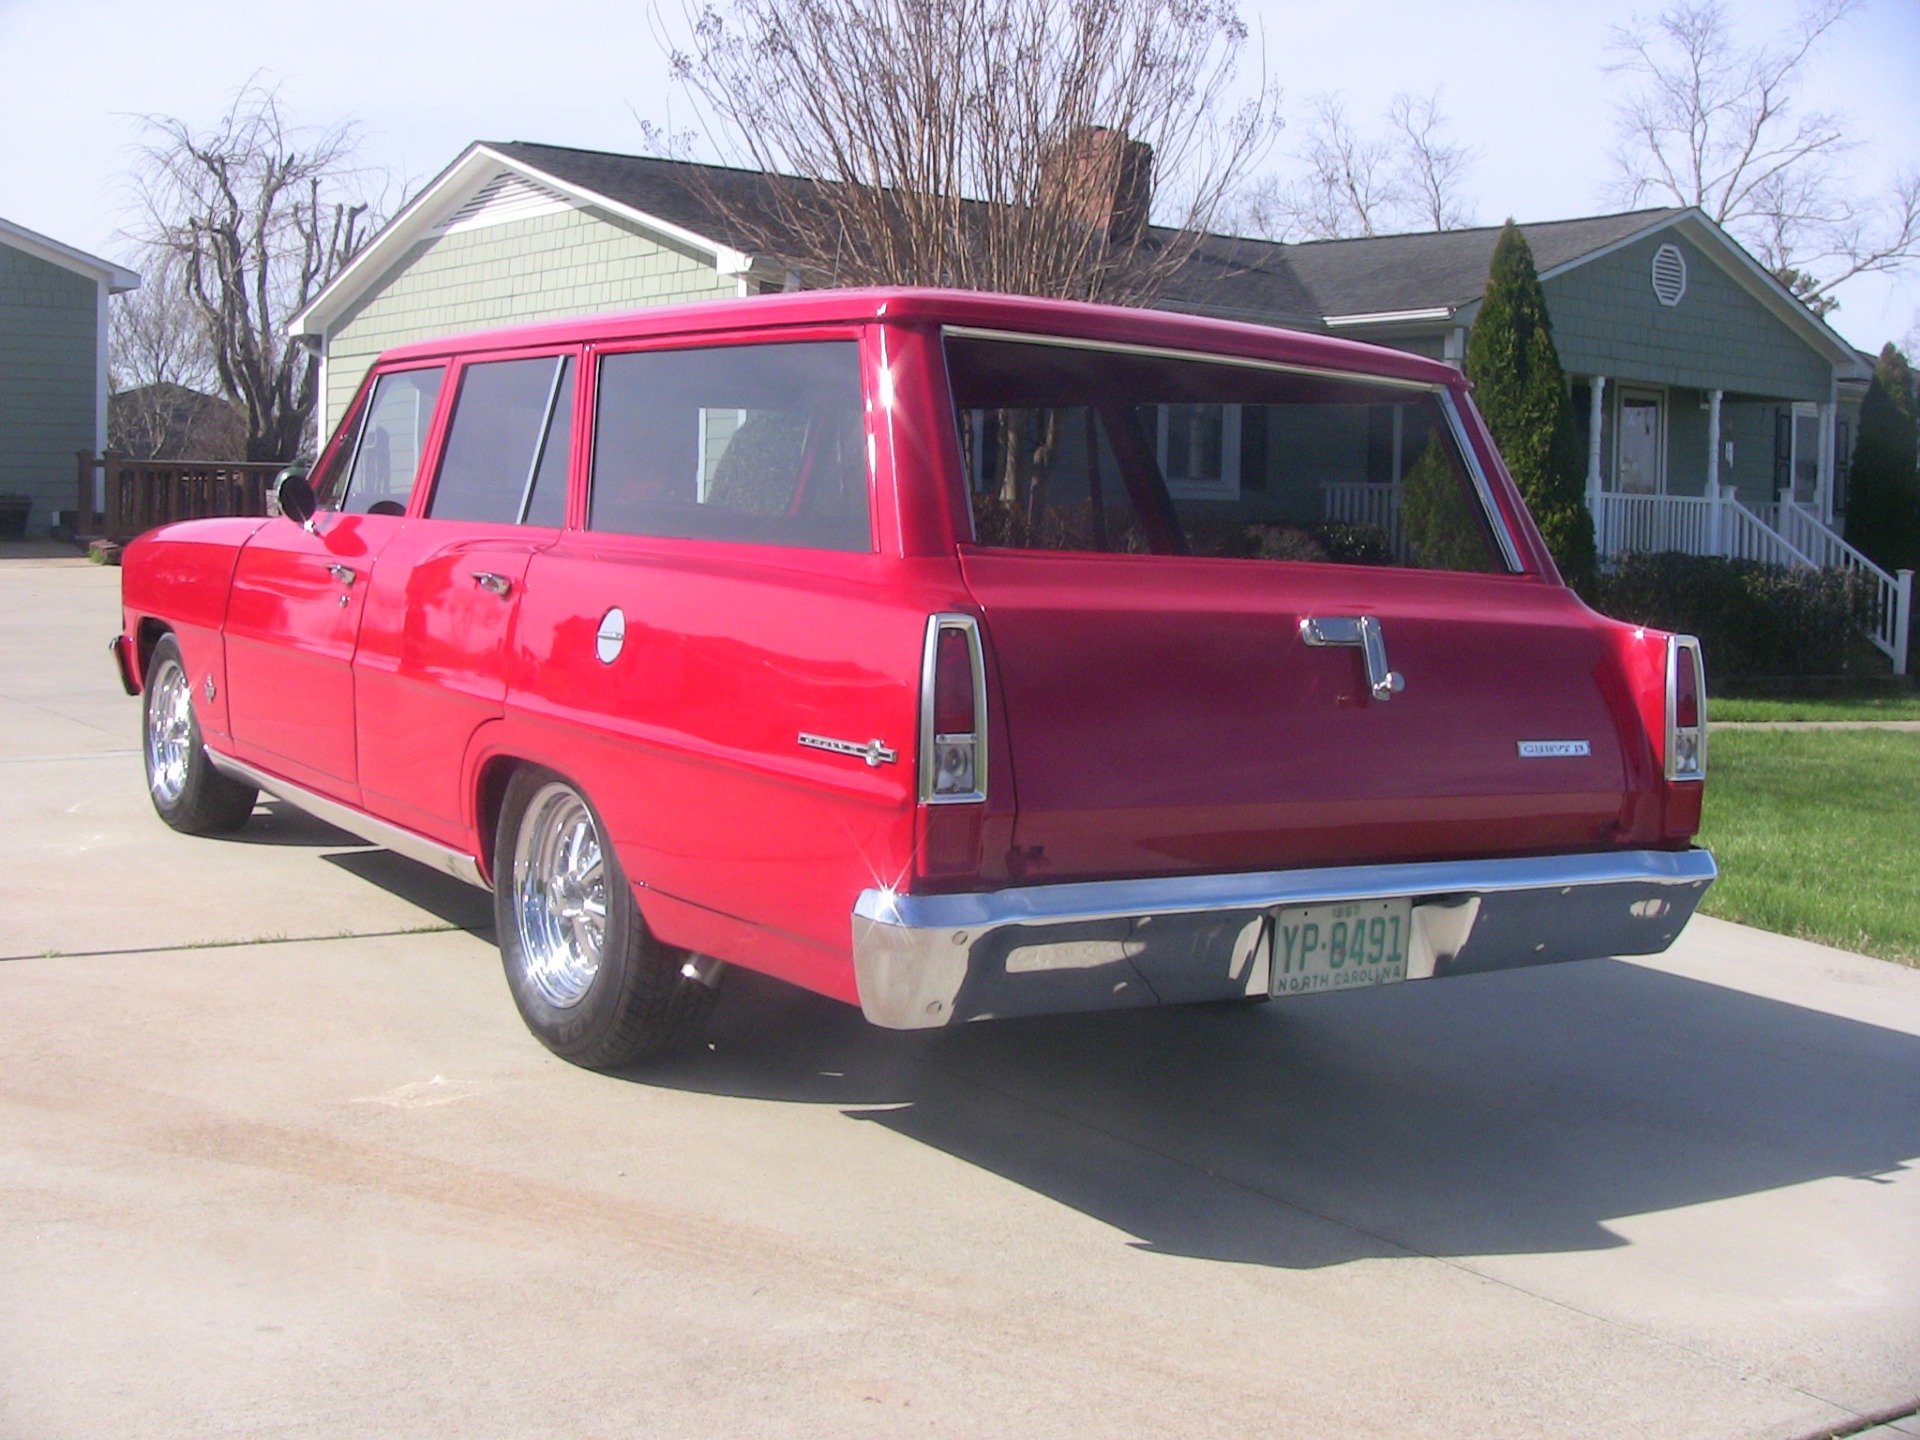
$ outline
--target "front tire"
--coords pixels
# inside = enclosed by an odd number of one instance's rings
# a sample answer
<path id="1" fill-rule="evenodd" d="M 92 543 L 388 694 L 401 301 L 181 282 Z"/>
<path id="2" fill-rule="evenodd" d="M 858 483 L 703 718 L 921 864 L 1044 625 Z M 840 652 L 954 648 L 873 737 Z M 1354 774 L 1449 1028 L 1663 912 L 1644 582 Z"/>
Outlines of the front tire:
<path id="1" fill-rule="evenodd" d="M 244 826 L 258 799 L 258 791 L 217 771 L 206 754 L 192 703 L 192 688 L 176 638 L 170 634 L 159 639 L 148 662 L 143 704 L 143 751 L 148 790 L 157 814 L 172 828 L 185 834 L 203 835 L 229 833 Z"/>
<path id="2" fill-rule="evenodd" d="M 688 953 L 659 943 L 649 932 L 596 811 L 576 787 L 551 771 L 529 767 L 514 774 L 504 795 L 494 857 L 495 918 L 505 972 L 517 1006 L 530 1031 L 555 1055 L 589 1069 L 611 1070 L 662 1057 L 699 1030 L 715 998 L 713 988 L 683 973 Z"/>

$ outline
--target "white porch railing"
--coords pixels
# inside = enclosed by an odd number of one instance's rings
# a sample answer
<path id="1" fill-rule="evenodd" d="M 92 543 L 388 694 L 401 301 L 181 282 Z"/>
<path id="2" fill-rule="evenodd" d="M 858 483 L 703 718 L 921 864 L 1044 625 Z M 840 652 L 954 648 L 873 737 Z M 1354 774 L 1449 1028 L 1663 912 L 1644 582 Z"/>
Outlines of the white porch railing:
<path id="1" fill-rule="evenodd" d="M 1403 555 L 1400 515 L 1400 486 L 1392 483 L 1353 483 L 1325 482 L 1321 484 L 1323 519 L 1335 522 L 1376 526 L 1386 533 L 1392 552 L 1397 556 Z"/>
<path id="2" fill-rule="evenodd" d="M 1597 548 L 1601 556 L 1674 550 L 1697 555 L 1719 555 L 1791 567 L 1850 570 L 1864 577 L 1874 596 L 1868 636 L 1893 661 L 1894 674 L 1905 675 L 1912 607 L 1913 571 L 1890 574 L 1847 542 L 1812 511 L 1787 497 L 1776 504 L 1749 507 L 1722 485 L 1717 506 L 1711 497 L 1603 493 L 1587 497 L 1594 516 Z"/>
<path id="3" fill-rule="evenodd" d="M 1713 553 L 1710 542 L 1712 504 L 1706 498 L 1606 492 L 1599 495 L 1594 513 L 1597 548 L 1601 555 L 1678 551 L 1701 555 Z"/>
<path id="4" fill-rule="evenodd" d="M 1874 599 L 1869 634 L 1874 644 L 1896 661 L 1896 673 L 1903 673 L 1902 663 L 1906 654 L 1911 612 L 1912 571 L 1890 574 L 1824 524 L 1814 512 L 1786 497 L 1779 504 L 1778 530 L 1797 549 L 1806 554 L 1817 568 L 1847 570 L 1863 576 Z"/>

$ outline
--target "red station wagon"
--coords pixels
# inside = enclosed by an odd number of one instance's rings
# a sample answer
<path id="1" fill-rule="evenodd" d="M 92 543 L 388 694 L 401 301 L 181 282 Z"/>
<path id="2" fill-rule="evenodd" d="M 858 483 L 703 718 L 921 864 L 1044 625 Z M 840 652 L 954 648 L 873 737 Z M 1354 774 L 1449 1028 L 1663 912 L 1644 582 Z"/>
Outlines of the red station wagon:
<path id="1" fill-rule="evenodd" d="M 954 291 L 823 291 L 601 317 L 408 346 L 380 358 L 311 475 L 282 482 L 279 518 L 188 521 L 141 536 L 124 553 L 124 629 L 113 645 L 129 694 L 144 691 L 145 771 L 160 817 L 188 833 L 243 826 L 260 790 L 491 891 L 510 989 L 532 1031 L 561 1057 L 610 1068 L 661 1053 L 699 1021 L 726 966 L 741 965 L 861 1006 L 873 1023 L 902 1029 L 1046 1012 L 1264 998 L 1667 948 L 1716 874 L 1692 840 L 1701 811 L 1706 697 L 1697 642 L 1599 618 L 1566 589 L 1453 368 L 1338 339 L 1155 313 Z"/>

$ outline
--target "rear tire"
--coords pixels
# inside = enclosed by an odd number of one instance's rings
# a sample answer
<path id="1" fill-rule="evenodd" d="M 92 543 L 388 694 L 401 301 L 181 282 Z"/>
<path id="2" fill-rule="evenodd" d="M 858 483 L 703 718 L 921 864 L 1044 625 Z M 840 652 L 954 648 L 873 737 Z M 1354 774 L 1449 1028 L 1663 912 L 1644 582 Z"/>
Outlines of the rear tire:
<path id="1" fill-rule="evenodd" d="M 193 835 L 229 834 L 245 825 L 258 799 L 258 790 L 218 772 L 206 754 L 192 700 L 192 686 L 175 637 L 168 633 L 156 643 L 147 666 L 143 705 L 143 751 L 149 795 L 160 818 L 174 830 Z"/>
<path id="2" fill-rule="evenodd" d="M 649 931 L 598 814 L 577 787 L 551 771 L 532 767 L 515 773 L 504 794 L 494 854 L 495 918 L 506 978 L 528 1029 L 555 1055 L 589 1069 L 611 1070 L 662 1057 L 698 1032 L 712 1006 L 715 990 L 682 972 L 689 953 L 660 943 Z"/>

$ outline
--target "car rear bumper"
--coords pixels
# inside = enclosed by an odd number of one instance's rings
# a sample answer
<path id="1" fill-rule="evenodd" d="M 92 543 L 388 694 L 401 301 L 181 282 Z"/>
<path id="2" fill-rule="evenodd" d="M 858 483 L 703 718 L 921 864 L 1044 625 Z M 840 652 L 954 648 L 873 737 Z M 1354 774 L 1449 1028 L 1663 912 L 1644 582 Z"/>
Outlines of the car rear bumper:
<path id="1" fill-rule="evenodd" d="M 1718 873 L 1710 853 L 1697 849 L 1367 866 L 1020 887 L 985 893 L 916 896 L 868 889 L 855 904 L 852 923 L 856 976 L 863 1010 L 870 1021 L 891 1028 L 932 1028 L 962 1020 L 1230 999 L 1271 994 L 1272 918 L 1281 907 L 1402 898 L 1412 902 L 1407 978 L 1444 976 L 1607 956 L 1660 953 L 1671 944 Z"/>

